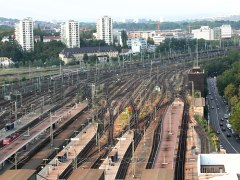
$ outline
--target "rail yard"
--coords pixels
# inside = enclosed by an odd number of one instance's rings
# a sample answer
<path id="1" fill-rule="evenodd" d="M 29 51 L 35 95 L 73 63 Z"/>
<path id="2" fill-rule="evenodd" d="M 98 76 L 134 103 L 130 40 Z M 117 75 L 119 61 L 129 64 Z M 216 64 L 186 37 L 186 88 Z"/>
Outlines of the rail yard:
<path id="1" fill-rule="evenodd" d="M 172 179 L 184 179 L 184 166 L 189 106 L 186 97 L 186 74 L 193 63 L 193 59 L 196 55 L 194 53 L 175 56 L 167 59 L 151 59 L 132 62 L 119 63 L 114 66 L 103 67 L 99 66 L 87 69 L 79 68 L 55 71 L 50 75 L 39 75 L 22 80 L 21 78 L 8 84 L 2 85 L 0 89 L 0 106 L 1 110 L 0 119 L 0 174 L 0 179 L 7 173 L 16 170 L 30 170 L 37 179 L 69 179 L 79 169 L 93 169 L 104 170 L 106 179 L 129 179 L 136 178 L 140 179 L 151 169 L 157 169 L 159 173 Z M 206 51 L 198 54 L 200 60 L 210 60 L 215 57 L 224 56 L 225 51 Z M 95 171 L 89 171 L 90 175 Z"/>

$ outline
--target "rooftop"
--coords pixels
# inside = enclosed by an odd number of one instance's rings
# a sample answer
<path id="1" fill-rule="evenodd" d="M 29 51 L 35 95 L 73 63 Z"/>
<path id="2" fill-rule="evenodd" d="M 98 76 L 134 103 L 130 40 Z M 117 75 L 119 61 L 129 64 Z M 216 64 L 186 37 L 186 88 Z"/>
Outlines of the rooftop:
<path id="1" fill-rule="evenodd" d="M 71 180 L 90 180 L 94 179 L 95 180 L 100 179 L 103 175 L 104 177 L 104 170 L 102 169 L 77 169 L 73 171 L 73 172 L 68 179 Z M 80 175 L 81 173 L 81 177 Z"/>
<path id="2" fill-rule="evenodd" d="M 205 99 L 203 98 L 194 98 L 193 103 L 195 107 L 201 107 L 205 106 Z"/>
<path id="3" fill-rule="evenodd" d="M 240 154 L 199 154 L 198 157 L 198 173 L 199 177 L 203 177 L 206 178 L 206 176 L 214 180 L 226 179 L 231 180 L 238 180 L 238 174 L 240 174 L 240 165 L 239 167 L 240 161 Z M 224 171 L 219 173 L 202 173 L 200 168 L 204 166 L 207 167 L 222 166 L 224 167 Z"/>
<path id="4" fill-rule="evenodd" d="M 63 54 L 67 57 L 71 57 L 73 53 L 74 54 L 83 54 L 88 53 L 103 52 L 115 52 L 118 50 L 115 47 L 111 46 L 101 46 L 97 47 L 89 47 L 73 48 L 66 48 L 60 53 Z"/>
<path id="5" fill-rule="evenodd" d="M 31 178 L 34 175 L 35 171 L 36 170 L 24 169 L 21 169 L 17 170 L 9 170 L 4 173 L 5 174 L 0 175 L 0 180 L 22 180 Z"/>

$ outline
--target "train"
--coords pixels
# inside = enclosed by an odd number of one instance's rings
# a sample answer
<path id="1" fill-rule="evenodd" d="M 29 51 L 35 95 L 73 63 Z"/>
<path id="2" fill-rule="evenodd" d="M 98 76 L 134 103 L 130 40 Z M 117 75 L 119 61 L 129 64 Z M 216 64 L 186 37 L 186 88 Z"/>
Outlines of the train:
<path id="1" fill-rule="evenodd" d="M 7 137 L 3 138 L 1 145 L 4 146 L 9 144 L 20 136 L 20 134 L 19 133 L 15 133 Z"/>

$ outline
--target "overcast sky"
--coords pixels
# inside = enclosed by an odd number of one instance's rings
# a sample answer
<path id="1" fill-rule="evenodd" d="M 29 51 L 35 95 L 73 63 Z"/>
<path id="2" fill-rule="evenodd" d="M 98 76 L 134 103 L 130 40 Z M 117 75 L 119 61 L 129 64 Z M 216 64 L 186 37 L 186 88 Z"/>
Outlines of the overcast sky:
<path id="1" fill-rule="evenodd" d="M 118 20 L 128 18 L 137 19 L 135 18 L 156 19 L 164 18 L 164 20 L 176 20 L 189 19 L 213 16 L 219 16 L 233 14 L 240 14 L 240 0 L 197 0 L 199 1 L 191 0 L 0 0 L 1 5 L 0 12 L 0 17 L 14 18 L 21 19 L 27 17 L 31 17 L 35 20 L 68 20 L 70 19 L 82 21 L 88 21 L 86 20 L 94 21 L 98 18 L 104 15 L 108 15 L 113 17 L 113 19 Z"/>

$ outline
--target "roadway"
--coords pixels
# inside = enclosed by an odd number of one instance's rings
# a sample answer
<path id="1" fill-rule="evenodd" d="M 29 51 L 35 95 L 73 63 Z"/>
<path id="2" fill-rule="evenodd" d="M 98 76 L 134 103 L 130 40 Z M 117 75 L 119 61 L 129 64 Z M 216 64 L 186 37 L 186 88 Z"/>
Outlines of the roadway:
<path id="1" fill-rule="evenodd" d="M 240 144 L 236 138 L 233 135 L 231 131 L 227 126 L 227 118 L 223 118 L 225 114 L 229 114 L 229 108 L 224 98 L 219 95 L 216 85 L 216 78 L 210 78 L 207 80 L 209 93 L 207 96 L 207 101 L 209 113 L 209 117 L 208 118 L 212 127 L 215 131 L 219 137 L 220 143 L 226 151 L 228 153 L 239 153 L 240 151 Z M 229 134 L 229 136 L 226 135 Z"/>

